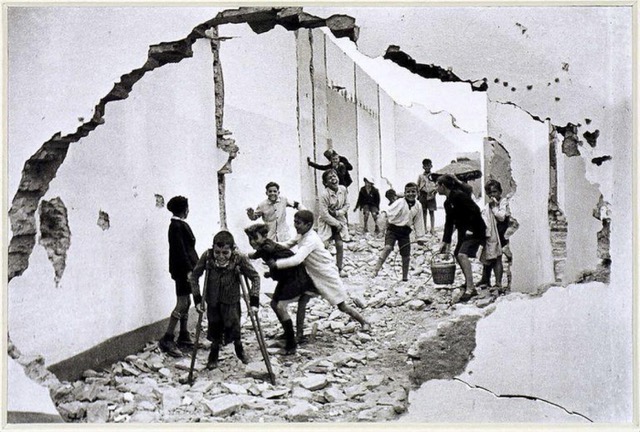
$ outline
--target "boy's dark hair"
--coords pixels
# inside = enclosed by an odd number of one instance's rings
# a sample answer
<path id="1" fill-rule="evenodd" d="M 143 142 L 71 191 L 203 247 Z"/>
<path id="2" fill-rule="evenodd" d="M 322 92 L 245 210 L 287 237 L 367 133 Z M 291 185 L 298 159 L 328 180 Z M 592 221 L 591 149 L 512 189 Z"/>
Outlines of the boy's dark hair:
<path id="1" fill-rule="evenodd" d="M 332 169 L 327 169 L 329 170 L 324 171 L 322 175 L 322 179 L 323 185 L 326 185 L 327 179 L 330 173 L 333 173 L 337 175 L 337 174 L 336 170 Z"/>
<path id="2" fill-rule="evenodd" d="M 397 196 L 397 194 L 395 190 L 394 189 L 390 189 L 385 192 L 385 198 L 388 198 L 386 199 L 391 200 Z"/>
<path id="3" fill-rule="evenodd" d="M 409 188 L 413 188 L 417 189 L 418 188 L 417 184 L 413 182 L 410 182 L 406 184 L 404 188 L 405 190 Z"/>
<path id="4" fill-rule="evenodd" d="M 228 231 L 223 230 L 218 232 L 213 239 L 213 245 L 220 247 L 229 246 L 233 249 L 235 247 L 235 243 L 233 235 Z"/>
<path id="5" fill-rule="evenodd" d="M 443 174 L 437 178 L 436 183 L 444 186 L 448 189 L 453 190 L 459 190 L 464 192 L 469 195 L 471 195 L 474 189 L 469 185 L 459 180 L 458 178 L 451 174 Z"/>
<path id="6" fill-rule="evenodd" d="M 423 158 L 422 165 L 423 165 L 427 164 L 432 165 L 432 163 L 431 159 L 425 158 L 424 160 Z"/>
<path id="7" fill-rule="evenodd" d="M 271 187 L 276 187 L 279 191 L 280 189 L 280 187 L 278 183 L 272 181 L 268 183 L 267 183 L 265 187 L 266 191 L 267 190 Z"/>
<path id="8" fill-rule="evenodd" d="M 249 238 L 254 238 L 259 234 L 265 237 L 267 236 L 269 229 L 267 225 L 262 223 L 259 223 L 251 225 L 244 229 L 244 231 Z"/>
<path id="9" fill-rule="evenodd" d="M 167 204 L 167 208 L 172 214 L 177 215 L 184 212 L 188 207 L 188 199 L 183 196 L 175 196 L 169 200 Z"/>
<path id="10" fill-rule="evenodd" d="M 490 179 L 492 180 L 487 181 L 484 188 L 486 193 L 489 193 L 489 189 L 492 188 L 496 188 L 501 194 L 503 191 L 500 182 L 494 179 Z"/>
<path id="11" fill-rule="evenodd" d="M 314 213 L 309 210 L 300 210 L 295 213 L 294 217 L 295 217 L 302 221 L 306 223 L 313 223 L 314 219 Z"/>

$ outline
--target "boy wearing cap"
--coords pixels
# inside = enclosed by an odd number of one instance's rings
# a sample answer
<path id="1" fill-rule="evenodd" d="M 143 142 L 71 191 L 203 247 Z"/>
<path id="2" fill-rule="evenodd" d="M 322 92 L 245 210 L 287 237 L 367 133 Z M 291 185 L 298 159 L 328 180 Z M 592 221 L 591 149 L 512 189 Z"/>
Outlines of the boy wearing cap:
<path id="1" fill-rule="evenodd" d="M 380 204 L 380 195 L 378 190 L 374 185 L 372 181 L 370 181 L 366 178 L 364 178 L 364 186 L 360 189 L 358 199 L 355 207 L 353 211 L 355 212 L 359 209 L 362 209 L 364 226 L 363 232 L 368 233 L 368 222 L 370 213 L 374 222 L 374 233 L 379 234 L 379 228 L 377 222 Z"/>

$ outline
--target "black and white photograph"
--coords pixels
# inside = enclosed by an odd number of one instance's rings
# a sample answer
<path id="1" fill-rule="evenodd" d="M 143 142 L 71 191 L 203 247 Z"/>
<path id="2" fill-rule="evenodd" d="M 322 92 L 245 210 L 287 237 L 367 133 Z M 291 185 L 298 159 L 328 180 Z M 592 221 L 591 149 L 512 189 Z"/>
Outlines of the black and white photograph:
<path id="1" fill-rule="evenodd" d="M 637 288 L 634 272 L 637 125 L 637 1 L 578 4 L 556 3 L 257 4 L 4 3 L 4 215 L 5 263 L 2 427 L 115 424 L 121 427 L 208 425 L 328 426 L 453 427 L 578 428 L 607 426 L 609 430 L 638 428 Z"/>

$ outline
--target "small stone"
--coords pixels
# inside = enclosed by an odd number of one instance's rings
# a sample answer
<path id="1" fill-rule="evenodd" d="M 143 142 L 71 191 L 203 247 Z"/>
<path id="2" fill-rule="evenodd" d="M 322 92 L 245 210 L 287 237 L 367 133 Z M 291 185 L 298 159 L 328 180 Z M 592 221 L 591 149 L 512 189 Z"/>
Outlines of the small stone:
<path id="1" fill-rule="evenodd" d="M 343 329 L 345 326 L 345 324 L 341 322 L 336 322 L 334 321 L 330 323 L 330 328 L 335 331 L 338 330 L 338 331 Z"/>
<path id="2" fill-rule="evenodd" d="M 302 387 L 295 387 L 292 392 L 292 398 L 297 399 L 311 399 L 314 395 L 314 393 L 307 389 Z"/>
<path id="3" fill-rule="evenodd" d="M 345 389 L 345 393 L 348 399 L 352 399 L 352 398 L 366 394 L 368 390 L 367 390 L 366 386 L 365 386 L 361 384 L 357 384 L 357 385 L 352 386 Z"/>
<path id="4" fill-rule="evenodd" d="M 288 394 L 290 390 L 287 388 L 280 388 L 282 389 L 278 389 L 268 390 L 262 393 L 262 397 L 266 399 L 275 399 L 280 398 Z"/>
<path id="5" fill-rule="evenodd" d="M 373 389 L 380 386 L 384 381 L 385 380 L 385 376 L 381 374 L 376 374 L 374 375 L 367 375 L 366 378 L 365 386 L 369 389 Z"/>
<path id="6" fill-rule="evenodd" d="M 475 303 L 479 308 L 483 308 L 493 303 L 493 298 L 489 297 L 488 298 L 484 298 L 478 299 Z"/>
<path id="7" fill-rule="evenodd" d="M 420 353 L 420 347 L 419 349 L 420 343 L 416 340 L 410 347 L 407 352 L 408 356 L 414 359 L 419 359 L 421 358 Z"/>
<path id="8" fill-rule="evenodd" d="M 300 401 L 295 401 L 294 406 L 285 412 L 285 418 L 291 421 L 296 422 L 304 422 L 309 420 L 318 410 L 315 406 L 304 400 Z"/>
<path id="9" fill-rule="evenodd" d="M 191 405 L 193 403 L 193 399 L 187 395 L 185 395 L 180 404 L 180 405 L 185 406 Z"/>
<path id="10" fill-rule="evenodd" d="M 87 423 L 106 423 L 109 418 L 109 412 L 108 403 L 105 401 L 97 401 L 97 402 L 90 404 L 86 407 Z"/>
<path id="11" fill-rule="evenodd" d="M 426 306 L 424 302 L 420 300 L 410 300 L 407 305 L 411 310 L 418 311 L 424 310 Z"/>
<path id="12" fill-rule="evenodd" d="M 247 389 L 243 386 L 231 383 L 222 383 L 222 386 L 231 392 L 231 393 L 239 395 L 246 395 L 247 393 Z"/>
<path id="13" fill-rule="evenodd" d="M 134 376 L 135 377 L 139 376 L 141 372 L 133 366 L 128 363 L 122 363 L 122 373 L 126 375 Z"/>
<path id="14" fill-rule="evenodd" d="M 338 366 L 342 365 L 346 363 L 352 359 L 352 358 L 351 354 L 343 352 L 339 352 L 334 354 L 327 358 L 327 360 Z"/>
<path id="15" fill-rule="evenodd" d="M 130 392 L 125 392 L 123 396 L 123 400 L 126 402 L 133 402 L 134 398 L 134 395 Z"/>
<path id="16" fill-rule="evenodd" d="M 172 373 L 169 368 L 163 367 L 158 370 L 158 373 L 165 378 L 171 378 L 173 374 Z"/>
<path id="17" fill-rule="evenodd" d="M 357 335 L 358 339 L 363 342 L 368 342 L 372 340 L 374 338 L 368 334 L 362 332 L 358 332 Z"/>
<path id="18" fill-rule="evenodd" d="M 371 408 L 359 412 L 357 418 L 358 421 L 375 421 L 376 416 L 377 408 Z"/>
<path id="19" fill-rule="evenodd" d="M 338 401 L 343 401 L 347 399 L 346 395 L 341 391 L 334 387 L 329 387 L 324 391 L 323 395 L 326 400 L 330 403 L 332 403 Z"/>
<path id="20" fill-rule="evenodd" d="M 149 401 L 144 400 L 146 401 L 142 401 L 138 404 L 138 408 L 141 410 L 153 411 L 154 410 L 157 408 L 155 404 Z"/>
<path id="21" fill-rule="evenodd" d="M 381 356 L 377 353 L 372 351 L 368 351 L 370 352 L 367 352 L 367 360 L 375 360 L 379 358 Z"/>
<path id="22" fill-rule="evenodd" d="M 86 369 L 82 374 L 83 378 L 90 378 L 97 377 L 98 375 L 98 373 L 94 370 L 90 369 Z"/>
<path id="23" fill-rule="evenodd" d="M 159 421 L 160 416 L 158 412 L 152 411 L 137 411 L 129 418 L 129 423 L 155 423 Z"/>
<path id="24" fill-rule="evenodd" d="M 325 387 L 329 383 L 324 375 L 313 374 L 315 375 L 310 375 L 304 378 L 300 381 L 300 385 L 308 390 L 313 391 L 321 389 Z"/>
<path id="25" fill-rule="evenodd" d="M 225 417 L 232 414 L 242 407 L 242 400 L 238 396 L 234 395 L 227 395 L 215 399 L 210 401 L 206 400 L 203 401 L 204 405 L 209 409 L 211 415 L 218 417 Z"/>

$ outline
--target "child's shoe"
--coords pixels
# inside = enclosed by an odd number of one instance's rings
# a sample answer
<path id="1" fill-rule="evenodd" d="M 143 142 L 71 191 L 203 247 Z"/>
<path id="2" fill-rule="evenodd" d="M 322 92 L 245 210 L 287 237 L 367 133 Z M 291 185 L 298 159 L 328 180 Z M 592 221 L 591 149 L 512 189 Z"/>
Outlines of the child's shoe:
<path id="1" fill-rule="evenodd" d="M 218 364 L 219 350 L 219 345 L 215 344 L 212 344 L 211 350 L 208 357 L 208 361 L 206 367 L 208 370 L 212 370 L 216 368 L 217 368 Z"/>
<path id="2" fill-rule="evenodd" d="M 194 342 L 192 341 L 188 332 L 181 332 L 178 337 L 177 342 L 178 347 L 191 348 L 194 346 Z"/>
<path id="3" fill-rule="evenodd" d="M 282 323 L 284 330 L 286 338 L 285 355 L 291 355 L 296 353 L 297 344 L 295 339 L 293 325 L 292 320 L 289 319 L 283 322 Z"/>
<path id="4" fill-rule="evenodd" d="M 236 342 L 234 345 L 236 354 L 238 358 L 243 364 L 247 364 L 250 362 L 249 358 L 245 352 L 241 342 Z"/>
<path id="5" fill-rule="evenodd" d="M 178 349 L 173 339 L 173 335 L 165 334 L 158 344 L 160 350 L 173 357 L 182 357 L 183 353 Z"/>

